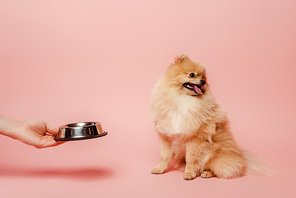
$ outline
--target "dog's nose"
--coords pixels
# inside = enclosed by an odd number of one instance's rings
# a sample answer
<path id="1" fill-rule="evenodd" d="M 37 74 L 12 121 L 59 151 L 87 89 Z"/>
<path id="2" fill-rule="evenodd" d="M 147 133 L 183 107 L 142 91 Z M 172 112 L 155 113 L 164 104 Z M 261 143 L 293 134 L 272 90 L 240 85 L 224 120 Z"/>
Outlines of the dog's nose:
<path id="1" fill-rule="evenodd" d="M 206 81 L 202 80 L 200 80 L 200 82 L 202 86 L 206 84 Z"/>

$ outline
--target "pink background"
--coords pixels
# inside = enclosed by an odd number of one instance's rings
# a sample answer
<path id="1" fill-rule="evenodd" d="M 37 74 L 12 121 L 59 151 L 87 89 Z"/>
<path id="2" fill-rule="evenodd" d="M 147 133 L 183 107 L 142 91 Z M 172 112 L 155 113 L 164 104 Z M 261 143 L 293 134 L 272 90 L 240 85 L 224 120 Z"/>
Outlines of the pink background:
<path id="1" fill-rule="evenodd" d="M 0 0 L 0 113 L 13 119 L 41 119 L 56 127 L 65 123 L 84 121 L 99 121 L 109 133 L 107 137 L 84 141 L 70 142 L 58 147 L 39 150 L 3 136 L 0 137 L 0 196 L 4 198 L 25 197 L 181 197 L 296 197 L 295 182 L 296 148 L 295 144 L 296 80 L 295 76 L 296 24 L 296 0 L 260 1 L 239 1 L 235 0 L 219 1 L 195 1 L 191 0 L 177 1 L 150 0 L 146 1 L 121 1 L 117 0 L 101 1 L 76 1 L 68 0 L 46 1 L 10 1 Z M 172 171 L 160 176 L 150 174 L 150 169 L 159 163 L 159 143 L 150 118 L 150 94 L 155 82 L 173 60 L 175 56 L 185 52 L 194 60 L 204 62 L 207 66 L 210 84 L 216 98 L 228 113 L 235 138 L 240 145 L 264 159 L 274 172 L 272 176 L 262 177 L 248 176 L 232 180 L 223 180 L 215 178 L 206 180 L 199 178 L 189 182 L 182 179 L 183 172 Z"/>

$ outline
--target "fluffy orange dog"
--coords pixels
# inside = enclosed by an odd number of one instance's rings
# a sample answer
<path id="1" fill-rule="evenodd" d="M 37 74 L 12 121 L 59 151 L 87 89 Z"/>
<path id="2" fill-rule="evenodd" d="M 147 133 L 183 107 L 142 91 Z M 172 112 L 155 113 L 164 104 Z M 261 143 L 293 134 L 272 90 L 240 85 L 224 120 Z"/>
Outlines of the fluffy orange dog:
<path id="1" fill-rule="evenodd" d="M 224 178 L 233 178 L 238 177 L 244 174 L 256 174 L 264 171 L 264 166 L 260 163 L 258 158 L 244 151 L 238 146 L 233 137 L 229 128 L 229 122 L 225 113 L 217 103 L 208 86 L 205 66 L 201 63 L 193 62 L 185 53 L 175 59 L 175 63 L 171 65 L 157 83 L 152 93 L 152 118 L 155 123 L 155 128 L 161 140 L 161 161 L 151 172 L 154 174 L 160 174 L 165 172 L 173 158 L 178 168 L 185 168 L 184 179 L 189 180 L 193 179 L 198 176 L 205 178 L 215 177 Z"/>

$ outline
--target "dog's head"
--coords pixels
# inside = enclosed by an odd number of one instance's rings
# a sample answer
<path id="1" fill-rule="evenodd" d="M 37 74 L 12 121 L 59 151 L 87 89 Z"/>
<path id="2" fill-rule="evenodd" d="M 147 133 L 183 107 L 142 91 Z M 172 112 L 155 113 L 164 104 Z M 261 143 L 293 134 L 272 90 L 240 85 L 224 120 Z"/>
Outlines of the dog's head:
<path id="1" fill-rule="evenodd" d="M 194 96 L 199 96 L 203 94 L 207 91 L 208 86 L 207 82 L 206 71 L 205 65 L 201 63 L 197 63 L 191 60 L 187 55 L 188 54 L 183 54 L 180 56 L 176 57 L 175 62 L 168 68 L 167 73 L 166 72 L 170 84 L 177 87 L 178 91 L 182 94 L 184 94 Z"/>

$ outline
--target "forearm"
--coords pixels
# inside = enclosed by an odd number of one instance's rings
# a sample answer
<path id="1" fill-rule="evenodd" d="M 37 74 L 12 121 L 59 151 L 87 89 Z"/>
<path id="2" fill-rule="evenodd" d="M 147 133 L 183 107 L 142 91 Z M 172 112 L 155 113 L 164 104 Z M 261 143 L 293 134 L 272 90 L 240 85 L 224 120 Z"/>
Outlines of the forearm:
<path id="1" fill-rule="evenodd" d="M 12 138 L 14 138 L 15 135 L 14 134 L 16 130 L 16 129 L 19 125 L 19 121 L 13 120 L 6 117 L 0 114 L 0 134 L 11 137 Z"/>

